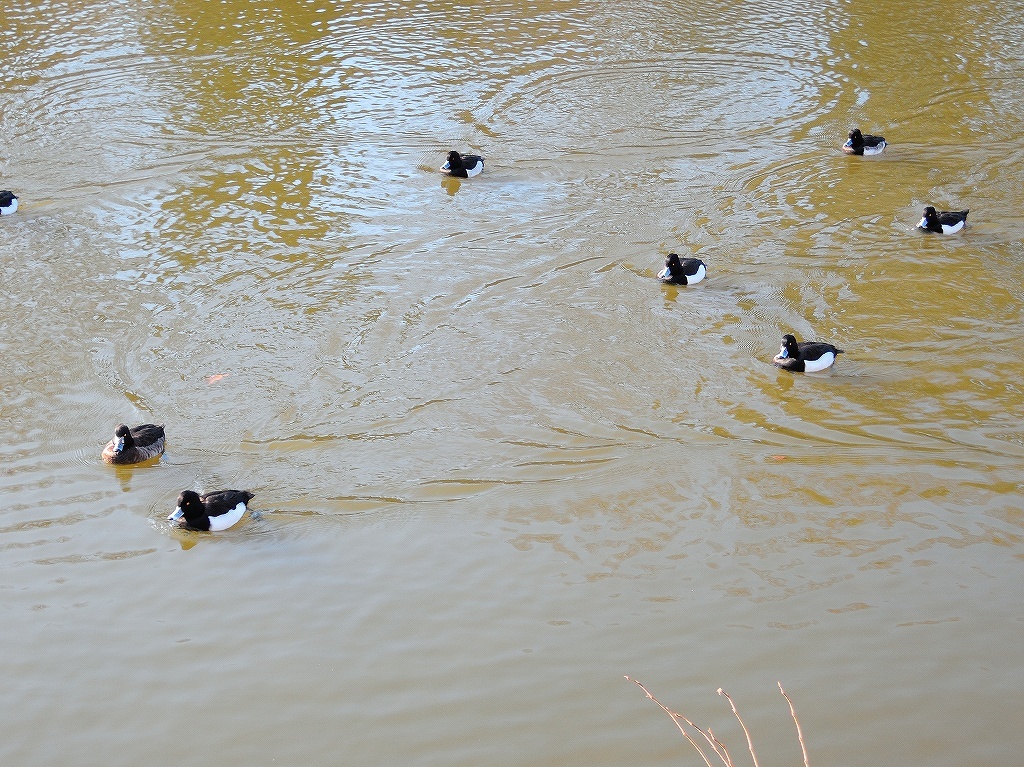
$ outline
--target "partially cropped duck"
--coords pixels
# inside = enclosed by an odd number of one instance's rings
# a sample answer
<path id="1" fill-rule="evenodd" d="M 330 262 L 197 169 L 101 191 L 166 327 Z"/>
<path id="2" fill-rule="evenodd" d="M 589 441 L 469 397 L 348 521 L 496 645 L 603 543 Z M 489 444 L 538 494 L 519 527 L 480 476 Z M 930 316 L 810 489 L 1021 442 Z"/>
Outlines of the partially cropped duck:
<path id="1" fill-rule="evenodd" d="M 224 531 L 239 522 L 246 512 L 248 503 L 254 496 L 251 492 L 240 490 L 222 490 L 201 495 L 191 490 L 185 490 L 178 495 L 176 510 L 167 517 L 172 522 L 184 518 L 181 527 L 199 531 Z"/>
<path id="2" fill-rule="evenodd" d="M 165 444 L 164 425 L 144 424 L 130 428 L 123 423 L 116 426 L 114 438 L 105 447 L 102 453 L 103 460 L 112 464 L 134 464 L 149 460 L 158 456 L 164 452 Z"/>
<path id="3" fill-rule="evenodd" d="M 858 127 L 848 133 L 848 141 L 843 145 L 842 149 L 845 153 L 855 155 L 874 155 L 882 153 L 887 145 L 885 138 L 881 136 L 869 135 L 863 135 Z"/>
<path id="4" fill-rule="evenodd" d="M 0 193 L 0 215 L 10 215 L 16 212 L 18 207 L 18 198 L 13 192 L 6 190 L 2 190 Z"/>
<path id="5" fill-rule="evenodd" d="M 782 339 L 782 345 L 779 353 L 773 360 L 774 364 L 782 368 L 795 372 L 817 372 L 832 366 L 836 359 L 837 355 L 845 352 L 831 344 L 823 342 L 798 342 L 793 334 L 785 334 Z"/>
<path id="6" fill-rule="evenodd" d="M 953 234 L 964 228 L 969 210 L 955 211 L 945 211 L 937 212 L 933 206 L 927 206 L 924 210 L 923 217 L 916 227 L 926 231 L 947 234 Z"/>
<path id="7" fill-rule="evenodd" d="M 483 157 L 477 155 L 463 154 L 453 150 L 448 153 L 446 163 L 439 169 L 443 172 L 450 176 L 462 178 L 474 177 L 482 172 L 484 165 Z"/>
<path id="8" fill-rule="evenodd" d="M 706 277 L 706 265 L 702 260 L 695 258 L 689 258 L 681 259 L 676 253 L 671 253 L 666 257 L 665 268 L 658 272 L 657 277 L 666 283 L 684 285 L 698 283 Z"/>

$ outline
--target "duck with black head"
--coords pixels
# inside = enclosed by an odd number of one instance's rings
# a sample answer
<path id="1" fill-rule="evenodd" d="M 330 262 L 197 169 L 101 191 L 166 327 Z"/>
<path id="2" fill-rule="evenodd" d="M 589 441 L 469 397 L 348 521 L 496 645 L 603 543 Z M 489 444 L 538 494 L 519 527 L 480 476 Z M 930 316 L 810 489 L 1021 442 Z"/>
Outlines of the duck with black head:
<path id="1" fill-rule="evenodd" d="M 665 268 L 658 272 L 657 277 L 665 283 L 670 284 L 691 285 L 702 281 L 706 275 L 706 265 L 702 260 L 695 258 L 681 258 L 675 253 L 669 253 L 665 262 Z"/>
<path id="2" fill-rule="evenodd" d="M 780 351 L 773 359 L 774 364 L 781 368 L 795 372 L 817 372 L 828 368 L 833 365 L 838 355 L 845 352 L 831 344 L 823 342 L 798 342 L 793 334 L 785 334 L 782 339 Z"/>
<path id="3" fill-rule="evenodd" d="M 164 424 L 143 424 L 130 428 L 123 423 L 116 426 L 114 438 L 105 447 L 102 452 L 102 457 L 105 462 L 113 464 L 134 464 L 149 460 L 158 456 L 164 452 L 165 444 Z"/>
<path id="4" fill-rule="evenodd" d="M 858 127 L 848 133 L 848 140 L 842 147 L 843 152 L 853 155 L 864 156 L 876 155 L 882 153 L 886 147 L 887 143 L 884 137 L 868 134 L 862 134 Z"/>
<path id="5" fill-rule="evenodd" d="M 0 193 L 0 215 L 12 215 L 18 210 L 18 197 L 12 192 L 8 190 L 2 190 Z"/>
<path id="6" fill-rule="evenodd" d="M 247 490 L 231 490 L 215 491 L 201 495 L 191 490 L 185 490 L 178 495 L 176 510 L 168 516 L 168 520 L 173 522 L 185 518 L 180 527 L 197 531 L 211 531 L 216 532 L 229 529 L 241 520 L 247 509 L 247 504 L 255 495 Z"/>
<path id="7" fill-rule="evenodd" d="M 938 211 L 932 206 L 927 206 L 924 210 L 922 220 L 917 224 L 917 228 L 926 231 L 944 234 L 951 234 L 961 231 L 965 226 L 969 209 L 958 211 Z"/>
<path id="8" fill-rule="evenodd" d="M 482 156 L 467 154 L 462 154 L 453 150 L 448 153 L 446 163 L 439 169 L 444 173 L 452 177 L 463 178 L 475 177 L 481 173 L 484 166 L 484 162 Z"/>

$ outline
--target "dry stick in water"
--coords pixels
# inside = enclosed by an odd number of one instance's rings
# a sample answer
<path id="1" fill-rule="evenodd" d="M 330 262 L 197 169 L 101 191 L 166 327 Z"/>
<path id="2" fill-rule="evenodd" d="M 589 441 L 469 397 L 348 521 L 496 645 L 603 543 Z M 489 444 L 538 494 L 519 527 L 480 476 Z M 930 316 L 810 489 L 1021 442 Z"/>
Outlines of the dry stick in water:
<path id="1" fill-rule="evenodd" d="M 688 741 L 699 753 L 708 767 L 712 767 L 711 762 L 700 747 L 687 733 L 679 720 L 681 720 L 695 729 L 705 738 L 726 767 L 734 767 L 731 759 L 725 746 L 717 739 L 709 727 L 706 733 L 686 717 L 671 710 L 662 703 L 642 684 L 636 680 L 626 676 L 627 680 L 633 682 L 643 690 L 648 698 L 652 700 L 670 716 L 679 730 Z M 803 756 L 804 767 L 809 767 L 809 762 L 801 728 L 792 701 L 778 681 L 780 691 L 787 701 L 796 729 Z M 747 742 L 755 767 L 759 767 L 756 755 L 750 735 L 731 698 L 723 689 L 719 688 L 718 693 L 726 697 L 735 716 L 739 722 L 745 734 Z"/>
<path id="2" fill-rule="evenodd" d="M 696 742 L 683 727 L 679 722 L 680 718 L 703 735 L 703 732 L 685 717 L 680 714 L 677 714 L 650 693 L 650 691 L 636 680 L 636 679 L 625 678 L 637 686 L 667 714 L 671 717 L 676 726 L 686 739 L 689 740 L 692 746 L 709 767 L 713 767 L 707 756 L 700 749 Z M 723 759 L 726 767 L 732 767 L 732 764 Z M 716 754 L 719 749 L 715 749 Z M 721 758 L 721 754 L 717 755 Z"/>
<path id="3" fill-rule="evenodd" d="M 727 767 L 734 767 L 733 763 L 725 745 L 715 737 L 709 726 L 706 735 L 695 725 L 687 720 L 690 724 L 709 740 L 717 755 L 726 763 Z"/>
<path id="4" fill-rule="evenodd" d="M 809 762 L 806 748 L 801 729 L 795 710 L 793 703 L 782 687 L 781 682 L 777 682 L 781 693 L 785 698 L 789 705 L 790 711 L 796 727 L 798 738 L 802 752 L 804 767 L 809 767 Z"/>
<path id="5" fill-rule="evenodd" d="M 735 767 L 727 748 L 714 734 L 709 726 L 706 732 L 685 716 L 670 710 L 655 697 L 638 681 L 627 676 L 626 679 L 632 681 L 643 689 L 647 696 L 651 699 L 670 715 L 689 742 L 696 748 L 707 764 L 708 760 L 698 745 L 682 729 L 677 720 L 680 719 L 697 731 L 708 743 L 726 767 Z"/>
<path id="6" fill-rule="evenodd" d="M 754 767 L 759 767 L 758 761 L 754 749 L 750 735 L 738 712 L 738 711 L 730 696 L 721 687 L 717 691 L 719 695 L 722 695 L 728 699 L 732 710 L 735 716 L 739 722 L 743 730 L 747 740 L 748 748 L 753 759 Z"/>

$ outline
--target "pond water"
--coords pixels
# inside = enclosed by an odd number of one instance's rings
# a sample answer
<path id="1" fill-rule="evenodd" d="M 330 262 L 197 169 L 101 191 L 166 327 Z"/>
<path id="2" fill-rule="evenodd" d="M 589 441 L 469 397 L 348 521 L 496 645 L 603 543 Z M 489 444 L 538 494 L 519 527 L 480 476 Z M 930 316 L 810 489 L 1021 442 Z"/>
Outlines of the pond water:
<path id="1" fill-rule="evenodd" d="M 19 194 L 20 211 L 0 221 L 0 590 L 3 606 L 3 764 L 506 765 L 605 767 L 702 763 L 665 714 L 623 676 L 640 679 L 662 702 L 715 732 L 744 763 L 744 737 L 717 687 L 733 695 L 764 764 L 802 764 L 780 680 L 795 703 L 813 765 L 1007 765 L 1024 753 L 1021 578 L 1024 567 L 1023 427 L 1024 23 L 1014 2 L 961 7 L 970 23 L 944 29 L 947 5 L 926 0 L 868 9 L 833 0 L 787 11 L 766 2 L 308 2 L 70 0 L 6 5 L 1 21 L 0 185 Z M 178 531 L 165 520 L 181 489 L 250 488 L 253 508 L 240 525 L 219 535 Z M 119 421 L 166 423 L 167 453 L 148 466 L 110 467 L 99 456 Z M 784 332 L 831 341 L 847 351 L 826 373 L 794 375 L 770 364 Z M 709 277 L 697 286 L 663 286 L 655 277 L 669 251 L 704 259 Z M 942 237 L 913 230 L 924 206 L 972 210 L 964 233 Z M 878 158 L 847 157 L 838 150 L 852 127 L 885 135 L 891 146 Z M 437 172 L 449 148 L 485 155 L 485 173 L 463 182 Z"/>

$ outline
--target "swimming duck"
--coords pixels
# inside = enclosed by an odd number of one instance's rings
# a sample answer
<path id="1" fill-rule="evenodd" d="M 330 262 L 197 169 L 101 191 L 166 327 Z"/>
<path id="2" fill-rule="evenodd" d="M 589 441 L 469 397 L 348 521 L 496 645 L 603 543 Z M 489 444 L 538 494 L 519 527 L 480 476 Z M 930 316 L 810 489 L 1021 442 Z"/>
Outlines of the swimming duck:
<path id="1" fill-rule="evenodd" d="M 955 211 L 945 211 L 937 212 L 933 206 L 927 206 L 924 210 L 923 217 L 916 227 L 926 231 L 947 234 L 953 234 L 964 228 L 969 210 Z"/>
<path id="2" fill-rule="evenodd" d="M 782 343 L 779 354 L 773 360 L 774 364 L 782 368 L 795 372 L 815 372 L 823 370 L 829 367 L 835 362 L 837 355 L 845 352 L 831 344 L 822 342 L 798 342 L 793 334 L 785 334 L 782 339 Z"/>
<path id="3" fill-rule="evenodd" d="M 201 495 L 191 490 L 185 490 L 178 495 L 176 510 L 168 516 L 168 521 L 176 521 L 184 516 L 184 521 L 181 526 L 187 529 L 202 531 L 222 531 L 231 527 L 241 520 L 247 509 L 247 504 L 254 496 L 250 491 L 232 490 L 217 491 Z"/>
<path id="4" fill-rule="evenodd" d="M 843 145 L 842 149 L 846 154 L 861 155 L 874 155 L 882 153 L 887 144 L 886 140 L 882 136 L 868 135 L 863 135 L 858 127 L 848 133 L 848 141 Z"/>
<path id="5" fill-rule="evenodd" d="M 18 207 L 18 198 L 12 191 L 4 190 L 0 192 L 0 215 L 10 215 L 16 212 Z"/>
<path id="6" fill-rule="evenodd" d="M 665 268 L 657 273 L 657 277 L 666 283 L 684 285 L 698 283 L 706 277 L 706 265 L 702 260 L 695 258 L 680 259 L 676 253 L 670 253 L 666 259 Z"/>
<path id="7" fill-rule="evenodd" d="M 443 172 L 454 177 L 464 178 L 473 177 L 481 173 L 484 166 L 484 162 L 482 157 L 475 155 L 465 155 L 453 150 L 448 153 L 446 163 L 439 169 Z"/>
<path id="8" fill-rule="evenodd" d="M 122 423 L 115 428 L 115 436 L 105 447 L 102 453 L 103 460 L 112 464 L 133 464 L 148 460 L 158 456 L 164 452 L 165 442 L 164 425 L 144 424 L 130 428 Z"/>

